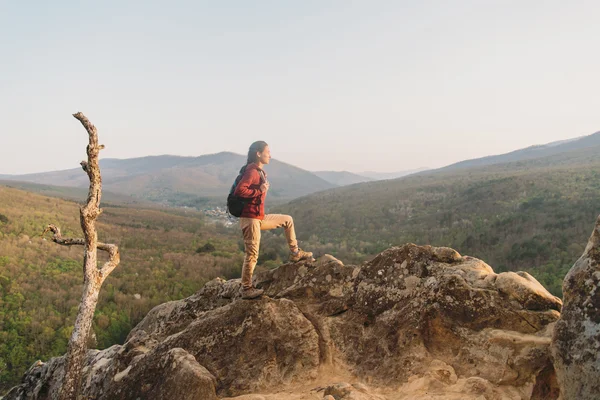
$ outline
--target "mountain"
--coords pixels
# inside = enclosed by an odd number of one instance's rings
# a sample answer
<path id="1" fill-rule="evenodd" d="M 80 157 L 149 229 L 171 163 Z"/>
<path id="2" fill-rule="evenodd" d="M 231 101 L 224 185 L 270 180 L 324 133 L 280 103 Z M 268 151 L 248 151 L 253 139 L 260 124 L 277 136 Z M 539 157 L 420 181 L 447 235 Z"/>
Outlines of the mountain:
<path id="1" fill-rule="evenodd" d="M 555 295 L 560 295 L 564 274 L 582 251 L 581 244 L 589 233 L 586 222 L 600 214 L 600 145 L 595 145 L 598 134 L 583 139 L 549 146 L 535 153 L 545 155 L 539 158 L 527 158 L 512 162 L 457 168 L 443 168 L 393 180 L 369 182 L 327 190 L 294 200 L 272 211 L 293 215 L 304 248 L 327 252 L 354 262 L 360 262 L 395 243 L 425 243 L 435 245 L 448 245 L 460 251 L 489 260 L 502 272 L 523 269 L 535 274 Z M 555 149 L 563 149 L 558 154 Z"/>
<path id="2" fill-rule="evenodd" d="M 334 185 L 339 186 L 351 185 L 352 184 L 370 181 L 374 179 L 362 176 L 346 171 L 315 171 L 313 173 L 321 178 Z"/>
<path id="3" fill-rule="evenodd" d="M 536 145 L 504 154 L 491 156 L 463 161 L 441 168 L 446 170 L 490 165 L 543 158 L 579 150 L 584 150 L 600 146 L 600 131 L 590 135 L 572 139 L 553 142 L 543 145 Z"/>
<path id="4" fill-rule="evenodd" d="M 245 157 L 234 153 L 224 152 L 198 157 L 185 157 L 164 155 L 127 159 L 102 159 L 100 163 L 104 188 L 110 192 L 161 203 L 178 206 L 198 206 L 212 202 L 223 203 L 230 188 L 240 168 L 245 162 Z M 288 164 L 272 159 L 270 164 L 265 167 L 271 186 L 269 198 L 271 202 L 281 202 L 336 186 L 312 173 Z M 79 187 L 84 188 L 89 184 L 87 176 L 79 167 L 68 170 L 13 176 L 4 179 L 16 180 L 58 186 Z"/>
<path id="5" fill-rule="evenodd" d="M 426 167 L 422 167 L 416 169 L 403 171 L 393 172 L 377 172 L 371 171 L 357 172 L 358 175 L 370 178 L 373 180 L 382 180 L 395 179 L 409 175 L 429 170 L 430 169 Z"/>

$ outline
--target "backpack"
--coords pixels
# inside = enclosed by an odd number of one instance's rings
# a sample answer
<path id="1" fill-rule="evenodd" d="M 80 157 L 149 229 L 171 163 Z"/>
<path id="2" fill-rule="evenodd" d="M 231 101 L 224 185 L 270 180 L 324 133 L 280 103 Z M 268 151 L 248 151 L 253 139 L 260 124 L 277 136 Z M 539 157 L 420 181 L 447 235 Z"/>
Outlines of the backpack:
<path id="1" fill-rule="evenodd" d="M 245 171 L 246 166 L 241 168 L 239 173 L 230 189 L 227 199 L 227 210 L 232 216 L 236 217 L 240 217 L 243 209 L 245 205 L 249 200 L 249 199 L 242 198 L 234 195 L 234 192 Z"/>
<path id="2" fill-rule="evenodd" d="M 239 173 L 231 187 L 230 191 L 227 198 L 227 210 L 229 214 L 235 217 L 240 217 L 242 213 L 244 206 L 252 200 L 251 198 L 244 198 L 234 195 L 234 192 L 242 177 L 246 169 L 247 164 L 240 169 Z M 261 178 L 264 179 L 264 175 L 261 174 Z"/>

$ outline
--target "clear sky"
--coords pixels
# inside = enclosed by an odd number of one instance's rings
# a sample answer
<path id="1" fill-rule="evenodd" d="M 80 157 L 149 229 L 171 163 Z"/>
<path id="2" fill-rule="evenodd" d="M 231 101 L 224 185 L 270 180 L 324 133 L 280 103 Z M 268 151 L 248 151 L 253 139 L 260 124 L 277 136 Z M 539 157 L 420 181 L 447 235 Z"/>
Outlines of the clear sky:
<path id="1" fill-rule="evenodd" d="M 309 170 L 400 171 L 424 166 L 437 167 L 461 160 L 506 152 L 527 146 L 592 134 L 600 129 L 600 1 L 593 0 L 355 1 L 346 0 L 132 1 L 34 1 L 0 0 L 0 175 L 74 168 L 85 155 L 86 132 L 70 114 L 82 110 L 98 128 L 105 158 L 124 158 L 163 154 L 194 156 L 225 151 L 244 154 L 252 140 L 265 140 L 270 144 L 273 157 Z"/>

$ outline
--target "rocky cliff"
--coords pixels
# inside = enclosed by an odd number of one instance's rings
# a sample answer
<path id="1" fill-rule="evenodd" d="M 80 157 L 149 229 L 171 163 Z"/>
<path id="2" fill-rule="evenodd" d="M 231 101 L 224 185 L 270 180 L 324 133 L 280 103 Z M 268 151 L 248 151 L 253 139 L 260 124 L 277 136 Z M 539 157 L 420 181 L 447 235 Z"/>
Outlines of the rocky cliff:
<path id="1" fill-rule="evenodd" d="M 558 381 L 564 399 L 591 400 L 596 400 L 600 398 L 600 216 L 583 254 L 566 276 L 563 283 L 563 294 L 565 302 L 564 311 L 554 331 L 552 350 Z"/>
<path id="2" fill-rule="evenodd" d="M 388 249 L 363 265 L 346 265 L 331 256 L 325 256 L 314 262 L 289 263 L 255 276 L 256 285 L 265 289 L 267 296 L 257 300 L 239 299 L 240 280 L 212 280 L 190 298 L 163 304 L 153 309 L 130 334 L 124 345 L 89 351 L 82 387 L 83 398 L 90 399 L 236 399 L 242 400 L 307 399 L 363 400 L 438 399 L 557 399 L 559 393 L 550 351 L 553 328 L 560 316 L 562 301 L 548 293 L 530 274 L 509 272 L 497 274 L 484 261 L 459 254 L 452 249 L 409 244 Z M 63 370 L 63 358 L 56 358 L 32 366 L 23 379 L 23 383 L 8 394 L 6 399 L 50 399 L 56 394 Z"/>

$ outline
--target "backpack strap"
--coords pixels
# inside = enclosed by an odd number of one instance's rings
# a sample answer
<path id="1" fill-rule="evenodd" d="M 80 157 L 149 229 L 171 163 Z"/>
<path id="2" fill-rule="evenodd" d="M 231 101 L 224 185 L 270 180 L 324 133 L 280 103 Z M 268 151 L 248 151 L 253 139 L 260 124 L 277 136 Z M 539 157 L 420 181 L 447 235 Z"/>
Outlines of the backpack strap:
<path id="1" fill-rule="evenodd" d="M 261 169 L 259 169 L 260 181 L 261 186 L 262 184 L 267 182 L 266 176 L 265 172 Z M 259 205 L 262 204 L 262 194 L 258 199 L 258 203 Z"/>

